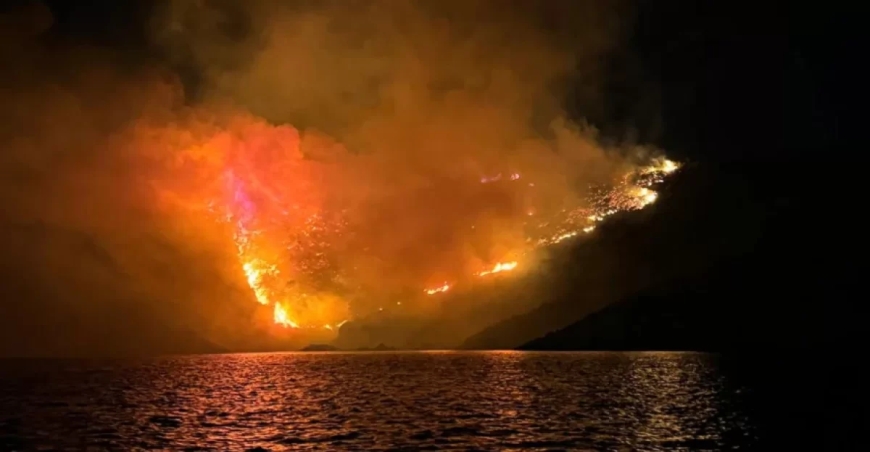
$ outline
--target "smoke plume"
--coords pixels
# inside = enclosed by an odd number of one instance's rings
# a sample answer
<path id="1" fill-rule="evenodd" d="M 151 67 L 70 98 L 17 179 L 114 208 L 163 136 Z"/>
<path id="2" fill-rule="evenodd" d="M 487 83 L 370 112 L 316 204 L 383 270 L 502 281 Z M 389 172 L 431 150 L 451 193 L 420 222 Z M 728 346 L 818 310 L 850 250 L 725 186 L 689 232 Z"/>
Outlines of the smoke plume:
<path id="1" fill-rule="evenodd" d="M 51 12 L 36 2 L 3 18 L 13 25 L 1 46 L 4 64 L 0 142 L 3 265 L 8 274 L 22 275 L 2 308 L 28 324 L 66 324 L 79 343 L 68 350 L 83 351 L 101 341 L 68 325 L 136 323 L 146 317 L 175 330 L 191 331 L 213 343 L 231 349 L 262 347 L 276 338 L 298 344 L 326 332 L 275 326 L 278 307 L 286 311 L 287 325 L 338 328 L 345 319 L 360 319 L 401 305 L 401 319 L 440 316 L 443 309 L 422 289 L 448 281 L 460 281 L 528 251 L 528 217 L 549 216 L 583 205 L 586 187 L 610 181 L 629 165 L 626 149 L 604 149 L 591 126 L 574 123 L 564 116 L 563 96 L 570 87 L 594 100 L 603 61 L 620 37 L 619 7 L 601 2 L 461 1 L 282 1 L 236 1 L 159 2 L 145 20 L 149 52 L 138 61 L 118 58 L 118 49 L 78 45 L 72 40 L 51 40 Z"/>

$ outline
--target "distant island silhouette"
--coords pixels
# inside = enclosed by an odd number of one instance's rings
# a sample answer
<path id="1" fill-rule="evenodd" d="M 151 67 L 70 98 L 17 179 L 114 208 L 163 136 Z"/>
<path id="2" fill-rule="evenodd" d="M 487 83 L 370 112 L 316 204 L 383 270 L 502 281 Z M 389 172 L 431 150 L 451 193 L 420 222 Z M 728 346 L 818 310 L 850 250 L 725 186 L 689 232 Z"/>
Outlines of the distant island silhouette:
<path id="1" fill-rule="evenodd" d="M 338 351 L 342 350 L 337 347 L 327 344 L 311 344 L 299 350 L 302 351 L 314 352 L 333 351 Z"/>
<path id="2" fill-rule="evenodd" d="M 390 347 L 382 343 L 372 348 L 368 347 L 364 347 L 358 348 L 351 350 L 344 350 L 338 347 L 328 344 L 311 344 L 301 349 L 300 351 L 314 352 L 335 351 L 394 351 L 399 349 L 392 347 Z"/>

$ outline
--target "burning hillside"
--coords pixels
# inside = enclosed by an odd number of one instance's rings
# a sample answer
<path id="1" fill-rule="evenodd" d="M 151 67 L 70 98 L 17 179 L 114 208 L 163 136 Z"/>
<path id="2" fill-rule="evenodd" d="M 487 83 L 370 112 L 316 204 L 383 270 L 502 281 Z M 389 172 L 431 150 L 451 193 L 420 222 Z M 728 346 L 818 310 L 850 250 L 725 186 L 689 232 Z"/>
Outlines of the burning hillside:
<path id="1" fill-rule="evenodd" d="M 220 182 L 210 198 L 193 200 L 189 205 L 206 205 L 207 210 L 185 214 L 206 215 L 216 226 L 226 231 L 236 250 L 238 272 L 243 273 L 254 300 L 271 310 L 275 324 L 286 328 L 334 330 L 354 315 L 364 315 L 410 298 L 404 295 L 394 300 L 396 291 L 413 290 L 420 297 L 442 294 L 472 278 L 494 277 L 521 269 L 535 250 L 593 231 L 596 223 L 617 212 L 639 209 L 655 201 L 654 184 L 678 168 L 673 161 L 659 159 L 615 177 L 610 185 L 594 187 L 586 198 L 576 196 L 568 203 L 553 203 L 546 191 L 546 173 L 535 167 L 514 169 L 507 177 L 454 173 L 447 179 L 444 174 L 415 174 L 415 184 L 385 194 L 392 203 L 391 218 L 377 217 L 373 225 L 370 215 L 383 207 L 380 200 L 360 199 L 353 195 L 378 184 L 382 169 L 376 156 L 358 156 L 342 149 L 333 158 L 319 161 L 303 152 L 301 136 L 291 127 L 273 127 L 257 122 L 244 127 L 242 135 L 218 133 L 205 147 L 223 153 L 209 169 Z M 401 273 L 380 277 L 371 274 L 401 267 Z M 454 194 L 447 198 L 431 197 L 430 191 Z M 534 175 L 523 177 L 525 168 Z M 432 280 L 444 282 L 430 286 Z"/>
<path id="2" fill-rule="evenodd" d="M 632 144 L 609 145 L 579 118 L 568 118 L 563 103 L 568 79 L 583 79 L 593 91 L 600 75 L 597 65 L 611 49 L 618 34 L 618 11 L 599 2 L 561 2 L 542 6 L 528 2 L 418 2 L 161 2 L 149 19 L 147 42 L 155 57 L 120 67 L 118 55 L 89 48 L 45 44 L 39 28 L 21 35 L 25 43 L 2 48 L 15 64 L 1 88 L 8 107 L 4 112 L 2 169 L 6 175 L 0 186 L 7 216 L 24 225 L 45 225 L 86 238 L 87 252 L 54 248 L 35 254 L 15 238 L 6 241 L 14 262 L 33 261 L 40 287 L 58 287 L 56 297 L 98 318 L 116 301 L 155 311 L 161 321 L 192 330 L 231 350 L 261 345 L 263 336 L 331 335 L 346 321 L 400 308 L 406 316 L 425 317 L 457 292 L 530 271 L 546 248 L 593 231 L 597 223 L 615 212 L 642 208 L 656 199 L 655 182 L 676 169 L 676 163 L 652 158 L 657 153 Z M 585 23 L 562 30 L 554 20 L 569 14 Z M 108 307 L 89 305 L 95 294 L 103 294 Z M 93 263 L 83 264 L 82 253 L 93 253 Z M 587 103 L 599 102 L 594 92 L 588 92 Z"/>

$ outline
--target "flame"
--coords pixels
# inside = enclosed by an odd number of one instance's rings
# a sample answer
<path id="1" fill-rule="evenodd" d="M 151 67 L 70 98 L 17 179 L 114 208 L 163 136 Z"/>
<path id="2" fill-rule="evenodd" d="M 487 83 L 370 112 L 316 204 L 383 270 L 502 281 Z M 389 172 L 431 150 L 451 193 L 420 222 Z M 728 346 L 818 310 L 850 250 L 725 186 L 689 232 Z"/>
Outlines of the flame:
<path id="1" fill-rule="evenodd" d="M 665 174 L 670 174 L 674 172 L 679 169 L 679 164 L 671 160 L 663 159 L 658 167 L 659 171 L 663 172 Z"/>
<path id="2" fill-rule="evenodd" d="M 638 204 L 636 208 L 640 209 L 656 201 L 658 196 L 656 192 L 645 187 L 641 187 L 634 194 Z"/>
<path id="3" fill-rule="evenodd" d="M 277 272 L 274 266 L 264 266 L 257 261 L 250 261 L 244 263 L 242 267 L 246 277 L 249 286 L 253 291 L 258 302 L 263 305 L 268 305 L 270 301 L 268 297 L 268 292 L 262 283 L 263 275 L 266 274 L 273 274 Z"/>
<path id="4" fill-rule="evenodd" d="M 661 173 L 667 175 L 671 174 L 678 170 L 681 165 L 674 161 L 664 158 L 659 158 L 654 160 L 651 164 L 641 169 L 640 172 L 644 174 Z"/>
<path id="5" fill-rule="evenodd" d="M 446 283 L 442 284 L 444 285 L 438 287 L 429 289 L 425 289 L 424 292 L 429 295 L 433 295 L 439 293 L 447 292 L 450 288 L 450 285 Z"/>
<path id="6" fill-rule="evenodd" d="M 294 328 L 299 328 L 298 324 L 289 318 L 289 316 L 285 308 L 279 303 L 274 303 L 274 323 L 286 327 Z"/>
<path id="7" fill-rule="evenodd" d="M 510 262 L 498 263 L 490 270 L 483 271 L 476 274 L 479 276 L 484 276 L 497 273 L 510 271 L 514 270 L 517 266 L 519 262 L 514 261 Z"/>
<path id="8" fill-rule="evenodd" d="M 329 200 L 329 174 L 324 165 L 307 164 L 299 155 L 298 134 L 281 129 L 273 142 L 269 140 L 275 131 L 271 129 L 238 146 L 231 146 L 222 168 L 225 185 L 218 195 L 204 201 L 212 218 L 229 226 L 240 269 L 258 304 L 272 307 L 274 324 L 289 328 L 307 328 L 335 331 L 348 321 L 348 304 L 334 293 L 351 293 L 363 284 L 360 276 L 339 266 L 347 261 L 328 254 L 344 246 L 343 237 L 355 235 L 356 231 L 348 229 L 349 218 L 340 207 L 331 212 Z M 594 189 L 593 193 L 575 207 L 549 210 L 545 206 L 529 203 L 517 206 L 517 226 L 522 225 L 525 236 L 513 237 L 519 245 L 508 248 L 503 256 L 524 256 L 540 246 L 553 246 L 594 231 L 597 224 L 618 212 L 642 209 L 659 199 L 654 187 L 681 167 L 677 162 L 660 158 L 614 179 L 611 185 Z M 511 184 L 509 189 L 520 199 L 531 199 L 548 184 L 532 175 L 502 168 L 480 178 L 479 183 Z M 449 292 L 468 278 L 511 272 L 519 266 L 519 261 L 504 261 L 476 273 L 456 274 L 439 286 L 422 289 L 429 296 Z M 480 224 L 470 223 L 470 229 L 481 232 Z M 466 174 L 472 184 L 480 174 Z M 401 306 L 400 302 L 391 301 L 383 306 Z M 466 262 L 456 262 L 457 268 L 463 268 Z M 330 300 L 338 300 L 336 305 L 327 306 Z M 367 250 L 368 242 L 359 247 Z"/>
<path id="9" fill-rule="evenodd" d="M 680 168 L 680 164 L 671 160 L 660 158 L 654 160 L 647 166 L 639 168 L 625 175 L 622 183 L 605 191 L 600 195 L 598 205 L 589 211 L 582 209 L 572 212 L 562 211 L 568 214 L 568 222 L 556 234 L 536 240 L 527 237 L 526 243 L 535 243 L 539 246 L 550 246 L 578 236 L 581 232 L 587 234 L 594 232 L 598 223 L 617 212 L 642 209 L 658 200 L 658 193 L 649 187 L 663 181 L 665 176 L 673 173 Z M 476 276 L 483 276 L 510 271 L 516 268 L 519 263 L 514 262 L 497 263 L 492 269 L 479 272 Z M 453 286 L 445 284 L 440 287 L 424 289 L 425 294 L 432 295 L 445 292 Z M 488 183 L 502 179 L 502 172 L 495 176 L 481 178 L 481 183 Z M 508 179 L 517 181 L 520 177 L 520 173 L 511 173 Z M 586 225 L 571 227 L 574 222 L 573 217 L 583 218 L 578 223 Z M 533 210 L 526 210 L 526 216 L 534 216 Z M 550 221 L 544 221 L 543 226 L 549 225 Z M 529 183 L 528 187 L 534 187 L 535 183 Z"/>

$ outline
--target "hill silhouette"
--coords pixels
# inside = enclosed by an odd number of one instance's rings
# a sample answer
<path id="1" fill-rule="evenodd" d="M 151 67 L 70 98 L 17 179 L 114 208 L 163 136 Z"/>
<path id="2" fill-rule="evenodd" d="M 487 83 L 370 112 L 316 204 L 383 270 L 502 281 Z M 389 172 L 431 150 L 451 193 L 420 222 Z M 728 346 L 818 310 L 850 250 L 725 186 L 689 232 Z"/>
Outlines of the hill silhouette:
<path id="1" fill-rule="evenodd" d="M 751 15 L 743 2 L 711 2 L 693 10 L 661 2 L 639 2 L 640 6 L 628 56 L 620 63 L 625 77 L 613 79 L 636 109 L 615 107 L 592 122 L 626 127 L 667 150 L 677 160 L 699 162 L 684 169 L 649 210 L 613 221 L 602 228 L 592 242 L 578 245 L 560 265 L 565 283 L 557 285 L 539 308 L 485 329 L 465 342 L 467 348 L 588 349 L 658 349 L 721 350 L 756 345 L 790 347 L 855 344 L 859 330 L 856 299 L 863 232 L 858 231 L 864 175 L 844 123 L 855 114 L 844 109 L 852 85 L 832 44 L 852 29 L 838 25 L 836 10 L 803 6 L 752 5 Z M 661 125 L 642 123 L 648 104 L 657 105 Z M 640 80 L 660 88 L 648 91 Z"/>
<path id="2" fill-rule="evenodd" d="M 487 328 L 466 341 L 463 348 L 592 349 L 720 349 L 761 342 L 787 344 L 821 339 L 820 311 L 839 316 L 843 334 L 850 330 L 848 324 L 850 305 L 844 300 L 836 310 L 828 292 L 838 276 L 845 275 L 847 262 L 835 256 L 823 223 L 812 220 L 814 195 L 796 188 L 795 183 L 820 173 L 817 165 L 721 165 L 690 165 L 665 188 L 659 202 L 647 211 L 631 213 L 602 226 L 598 236 L 568 252 L 559 265 L 563 285 L 556 287 L 540 307 Z M 538 340 L 533 340 L 556 330 L 561 330 Z"/>

